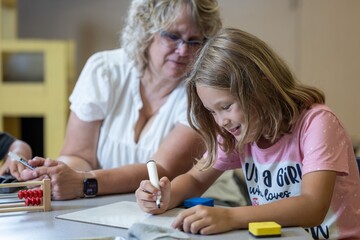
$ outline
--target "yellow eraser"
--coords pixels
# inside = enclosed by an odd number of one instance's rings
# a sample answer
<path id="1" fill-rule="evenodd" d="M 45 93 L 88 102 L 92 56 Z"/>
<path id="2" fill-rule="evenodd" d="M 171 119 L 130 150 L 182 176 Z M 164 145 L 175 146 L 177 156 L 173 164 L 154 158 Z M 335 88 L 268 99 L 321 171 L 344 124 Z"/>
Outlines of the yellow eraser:
<path id="1" fill-rule="evenodd" d="M 251 222 L 248 227 L 251 234 L 256 237 L 276 237 L 281 236 L 281 225 L 275 222 L 270 221 L 268 222 Z"/>

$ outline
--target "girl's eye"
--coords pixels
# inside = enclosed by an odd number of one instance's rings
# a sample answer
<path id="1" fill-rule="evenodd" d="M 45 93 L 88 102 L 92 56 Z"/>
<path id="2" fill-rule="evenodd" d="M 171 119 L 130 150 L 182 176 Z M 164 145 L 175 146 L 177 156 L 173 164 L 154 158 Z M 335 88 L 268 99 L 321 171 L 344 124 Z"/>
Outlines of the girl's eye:
<path id="1" fill-rule="evenodd" d="M 213 115 L 215 115 L 215 111 L 209 110 L 208 111 L 209 113 Z"/>
<path id="2" fill-rule="evenodd" d="M 224 110 L 228 110 L 230 108 L 231 104 L 227 105 L 221 108 Z"/>

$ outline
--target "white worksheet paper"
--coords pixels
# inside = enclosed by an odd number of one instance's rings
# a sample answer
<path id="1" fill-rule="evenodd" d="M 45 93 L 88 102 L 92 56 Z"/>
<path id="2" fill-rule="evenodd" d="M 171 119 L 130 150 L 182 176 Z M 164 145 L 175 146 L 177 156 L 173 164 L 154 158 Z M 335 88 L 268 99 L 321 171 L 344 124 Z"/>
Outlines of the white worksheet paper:
<path id="1" fill-rule="evenodd" d="M 133 223 L 138 222 L 161 226 L 164 227 L 171 227 L 171 224 L 177 215 L 179 213 L 185 209 L 175 208 L 168 211 L 162 214 L 158 215 L 153 215 L 142 211 L 136 202 L 124 201 L 119 202 L 102 206 L 88 209 L 65 214 L 57 216 L 56 218 L 81 222 L 103 225 L 115 227 L 126 228 L 130 228 Z"/>

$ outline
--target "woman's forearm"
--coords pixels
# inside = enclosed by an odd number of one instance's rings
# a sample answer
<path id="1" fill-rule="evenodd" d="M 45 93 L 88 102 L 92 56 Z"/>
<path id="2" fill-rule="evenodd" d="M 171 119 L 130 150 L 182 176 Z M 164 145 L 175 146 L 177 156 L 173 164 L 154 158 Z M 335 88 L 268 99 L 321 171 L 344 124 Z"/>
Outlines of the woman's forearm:
<path id="1" fill-rule="evenodd" d="M 93 169 L 89 163 L 85 160 L 79 157 L 66 155 L 63 155 L 59 157 L 58 160 L 63 162 L 67 164 L 68 166 L 74 170 L 81 171 L 88 171 L 93 170 Z"/>

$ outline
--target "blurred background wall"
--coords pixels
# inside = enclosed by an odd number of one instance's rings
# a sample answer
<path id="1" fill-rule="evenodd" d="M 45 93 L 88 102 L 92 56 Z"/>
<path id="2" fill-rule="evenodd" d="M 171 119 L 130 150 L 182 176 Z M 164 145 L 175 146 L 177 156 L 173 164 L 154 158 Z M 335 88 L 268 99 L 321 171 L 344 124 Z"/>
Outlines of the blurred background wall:
<path id="1" fill-rule="evenodd" d="M 315 1 L 297 0 L 218 0 L 221 10 L 224 26 L 238 27 L 251 33 L 261 38 L 271 46 L 282 56 L 299 79 L 304 82 L 318 87 L 324 91 L 326 95 L 327 104 L 336 112 L 356 144 L 360 143 L 360 99 L 358 95 L 360 90 L 360 77 L 358 73 L 360 66 L 360 27 L 360 0 L 319 0 Z M 51 39 L 68 39 L 75 40 L 76 46 L 76 77 L 79 74 L 87 58 L 96 51 L 117 48 L 119 44 L 119 36 L 130 0 L 23 0 L 18 0 L 18 37 L 26 39 L 32 38 Z"/>

